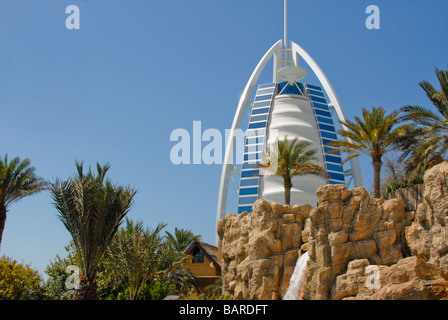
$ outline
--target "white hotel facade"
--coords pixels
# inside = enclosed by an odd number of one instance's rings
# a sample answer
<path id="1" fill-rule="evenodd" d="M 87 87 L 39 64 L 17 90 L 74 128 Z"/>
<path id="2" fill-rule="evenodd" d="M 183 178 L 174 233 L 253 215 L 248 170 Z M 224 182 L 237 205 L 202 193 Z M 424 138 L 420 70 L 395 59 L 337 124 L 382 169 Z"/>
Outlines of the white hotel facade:
<path id="1" fill-rule="evenodd" d="M 247 84 L 239 101 L 230 132 L 230 137 L 234 137 L 236 133 L 245 130 L 244 157 L 241 167 L 237 168 L 233 163 L 233 156 L 236 152 L 235 139 L 228 139 L 224 159 L 220 183 L 217 212 L 217 221 L 225 217 L 229 183 L 232 174 L 239 176 L 238 197 L 238 214 L 246 211 L 251 212 L 253 203 L 260 198 L 273 202 L 284 203 L 284 194 L 283 179 L 273 175 L 262 175 L 254 165 L 260 162 L 262 152 L 278 138 L 282 139 L 285 135 L 290 139 L 306 140 L 312 142 L 312 148 L 317 150 L 318 164 L 327 170 L 327 178 L 309 175 L 292 178 L 291 204 L 309 204 L 313 206 L 317 204 L 316 190 L 321 186 L 328 184 L 349 184 L 352 180 L 355 188 L 363 185 L 360 167 L 357 157 L 350 160 L 350 167 L 344 170 L 341 164 L 342 159 L 340 154 L 330 153 L 331 148 L 326 145 L 335 139 L 339 139 L 335 125 L 339 121 L 345 121 L 345 116 L 339 100 L 331 84 L 319 66 L 305 50 L 294 42 L 287 40 L 287 0 L 285 0 L 285 36 L 271 47 L 257 64 Z M 307 71 L 299 66 L 299 61 L 305 61 L 320 82 L 319 84 L 308 84 L 302 81 L 307 75 Z M 257 83 L 261 74 L 271 60 L 273 60 L 273 75 L 271 83 Z M 250 115 L 247 128 L 241 128 L 243 117 L 249 107 Z M 254 101 L 249 100 L 256 88 Z"/>

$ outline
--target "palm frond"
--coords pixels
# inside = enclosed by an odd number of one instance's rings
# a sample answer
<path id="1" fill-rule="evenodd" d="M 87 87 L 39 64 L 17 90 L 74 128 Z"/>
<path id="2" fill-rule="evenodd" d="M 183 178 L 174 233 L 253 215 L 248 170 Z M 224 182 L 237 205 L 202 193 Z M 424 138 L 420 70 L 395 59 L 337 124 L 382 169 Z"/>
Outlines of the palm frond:
<path id="1" fill-rule="evenodd" d="M 45 190 L 47 186 L 47 182 L 43 179 L 37 176 L 35 172 L 35 168 L 31 166 L 31 163 L 29 159 L 20 160 L 18 156 L 9 161 L 7 154 L 3 159 L 0 156 L 0 203 L 7 208 L 11 204 L 29 196 Z"/>
<path id="2" fill-rule="evenodd" d="M 415 127 L 407 131 L 406 136 L 401 138 L 398 144 L 403 153 L 402 159 L 408 159 L 408 172 L 415 174 L 419 170 L 425 170 L 446 158 L 448 147 L 448 70 L 440 70 L 436 67 L 435 71 L 440 87 L 440 91 L 427 81 L 423 81 L 419 83 L 424 92 L 435 108 L 435 110 L 418 106 L 406 106 L 401 109 L 403 113 L 402 119 Z"/>
<path id="3" fill-rule="evenodd" d="M 76 248 L 80 252 L 82 257 L 83 273 L 90 279 L 94 279 L 99 261 L 123 220 L 131 208 L 136 191 L 131 187 L 116 185 L 112 183 L 105 177 L 110 165 L 98 166 L 96 175 L 89 169 L 87 173 L 84 172 L 83 163 L 76 162 L 77 175 L 65 181 L 58 179 L 51 185 L 50 189 L 54 205 L 58 213 L 59 218 L 71 235 Z"/>
<path id="4" fill-rule="evenodd" d="M 275 143 L 271 146 L 269 146 L 267 152 L 262 156 L 263 162 L 255 166 L 262 169 L 263 169 L 283 178 L 291 178 L 295 176 L 308 175 L 306 174 L 318 175 L 326 171 L 316 163 L 318 163 L 317 157 L 315 157 L 317 150 L 311 148 L 312 144 L 311 142 L 294 138 L 289 141 L 286 135 L 283 140 L 277 139 Z"/>

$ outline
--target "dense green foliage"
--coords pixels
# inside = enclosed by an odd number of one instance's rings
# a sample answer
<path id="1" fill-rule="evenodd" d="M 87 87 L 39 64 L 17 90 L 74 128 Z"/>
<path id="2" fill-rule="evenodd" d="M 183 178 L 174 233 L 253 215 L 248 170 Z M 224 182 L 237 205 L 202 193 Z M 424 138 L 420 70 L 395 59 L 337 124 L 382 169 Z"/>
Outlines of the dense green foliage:
<path id="1" fill-rule="evenodd" d="M 126 224 L 120 227 L 98 265 L 96 278 L 98 298 L 105 300 L 158 300 L 172 294 L 178 294 L 187 292 L 194 282 L 194 276 L 185 265 L 187 261 L 186 256 L 183 252 L 179 253 L 168 238 L 161 233 L 166 226 L 160 222 L 154 230 L 144 228 L 142 222 L 135 222 L 126 218 Z M 45 270 L 49 277 L 45 285 L 45 292 L 48 299 L 74 299 L 74 290 L 68 289 L 66 284 L 72 274 L 68 266 L 79 267 L 79 256 L 73 243 L 65 248 L 68 256 L 62 259 L 58 255 Z"/>
<path id="2" fill-rule="evenodd" d="M 44 298 L 43 280 L 37 271 L 33 270 L 30 266 L 17 263 L 17 261 L 3 255 L 0 259 L 0 300 L 38 300 Z"/>

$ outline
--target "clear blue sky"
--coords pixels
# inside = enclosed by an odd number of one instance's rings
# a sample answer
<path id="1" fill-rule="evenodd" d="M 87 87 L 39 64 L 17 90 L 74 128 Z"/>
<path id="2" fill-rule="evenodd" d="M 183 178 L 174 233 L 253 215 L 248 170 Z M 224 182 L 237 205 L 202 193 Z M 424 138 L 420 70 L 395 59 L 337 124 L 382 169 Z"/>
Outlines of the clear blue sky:
<path id="1" fill-rule="evenodd" d="M 170 133 L 177 128 L 192 130 L 193 121 L 202 121 L 202 129 L 215 128 L 223 131 L 230 128 L 239 98 L 255 65 L 270 46 L 283 37 L 283 0 L 229 0 L 225 1 L 185 0 L 146 1 L 64 0 L 1 0 L 0 5 L 0 154 L 30 158 L 39 175 L 47 179 L 67 178 L 75 172 L 75 159 L 93 166 L 98 162 L 111 164 L 110 177 L 117 183 L 134 185 L 139 191 L 129 218 L 142 221 L 152 229 L 160 220 L 168 224 L 167 230 L 172 231 L 175 227 L 191 229 L 209 243 L 215 242 L 216 206 L 221 169 L 220 165 L 173 165 L 170 160 Z M 417 83 L 425 79 L 435 83 L 434 67 L 448 68 L 448 2 L 444 0 L 416 1 L 354 0 L 325 0 L 309 1 L 289 0 L 289 38 L 299 44 L 312 55 L 331 81 L 349 119 L 358 114 L 363 107 L 382 106 L 390 110 L 409 104 L 430 105 Z M 42 193 L 12 206 L 8 214 L 1 252 L 42 271 L 57 254 L 65 256 L 64 247 L 71 238 L 58 219 L 49 194 Z M 365 26 L 366 6 L 376 4 L 381 9 L 381 30 L 368 30 Z M 66 7 L 73 4 L 79 6 L 81 22 L 79 31 L 65 28 Z M 368 159 L 361 159 L 366 188 L 372 187 L 371 168 Z"/>

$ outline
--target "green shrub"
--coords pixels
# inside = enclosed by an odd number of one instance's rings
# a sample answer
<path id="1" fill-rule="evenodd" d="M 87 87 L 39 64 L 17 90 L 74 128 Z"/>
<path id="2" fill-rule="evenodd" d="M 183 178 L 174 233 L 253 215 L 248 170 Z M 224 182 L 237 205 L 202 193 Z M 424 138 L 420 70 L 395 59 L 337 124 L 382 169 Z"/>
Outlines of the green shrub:
<path id="1" fill-rule="evenodd" d="M 43 280 L 37 271 L 32 269 L 30 266 L 17 263 L 17 261 L 3 255 L 0 259 L 0 300 L 36 300 L 43 299 L 44 295 L 43 284 Z"/>

